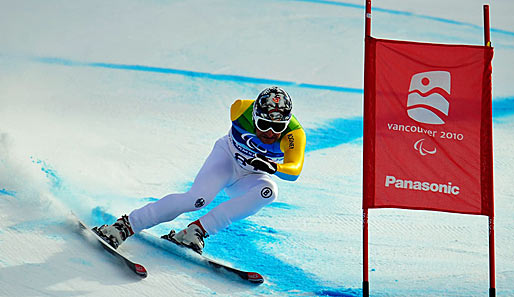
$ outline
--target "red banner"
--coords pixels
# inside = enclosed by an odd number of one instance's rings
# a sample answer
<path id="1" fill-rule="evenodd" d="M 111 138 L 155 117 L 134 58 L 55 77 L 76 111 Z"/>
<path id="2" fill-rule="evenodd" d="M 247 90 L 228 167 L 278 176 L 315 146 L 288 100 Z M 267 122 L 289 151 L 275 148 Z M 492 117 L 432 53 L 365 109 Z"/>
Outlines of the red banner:
<path id="1" fill-rule="evenodd" d="M 398 208 L 432 210 L 471 214 L 492 215 L 493 184 L 492 165 L 491 64 L 493 53 L 492 47 L 478 46 L 434 44 L 385 40 L 366 37 L 364 125 L 364 191 L 363 208 Z"/>

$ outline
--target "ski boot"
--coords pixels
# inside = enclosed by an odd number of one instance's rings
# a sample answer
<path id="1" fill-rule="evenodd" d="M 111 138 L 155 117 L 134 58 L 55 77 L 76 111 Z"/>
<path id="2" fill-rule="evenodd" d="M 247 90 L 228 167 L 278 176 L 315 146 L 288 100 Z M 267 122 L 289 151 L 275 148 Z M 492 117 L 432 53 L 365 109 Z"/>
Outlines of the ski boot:
<path id="1" fill-rule="evenodd" d="M 203 249 L 205 245 L 203 239 L 208 237 L 208 235 L 199 221 L 200 220 L 190 223 L 188 227 L 177 233 L 172 229 L 169 234 L 161 236 L 161 238 L 168 240 L 176 244 L 184 246 L 189 248 L 200 254 L 202 254 Z"/>
<path id="2" fill-rule="evenodd" d="M 129 222 L 127 214 L 123 216 L 117 220 L 114 224 L 110 225 L 104 225 L 97 227 L 92 228 L 93 233 L 94 232 L 115 249 L 117 249 L 126 239 L 134 234 Z"/>

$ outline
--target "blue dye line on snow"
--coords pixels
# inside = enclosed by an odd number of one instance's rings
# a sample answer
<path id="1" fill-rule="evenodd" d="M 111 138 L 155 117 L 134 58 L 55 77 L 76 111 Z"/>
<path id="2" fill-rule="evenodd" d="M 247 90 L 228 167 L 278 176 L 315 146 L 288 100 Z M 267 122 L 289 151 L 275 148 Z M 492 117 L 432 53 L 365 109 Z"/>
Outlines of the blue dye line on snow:
<path id="1" fill-rule="evenodd" d="M 29 157 L 33 160 L 31 161 L 36 164 L 41 166 L 41 171 L 43 171 L 48 179 L 51 181 L 53 188 L 58 188 L 62 185 L 62 181 L 60 177 L 57 174 L 54 169 L 53 169 L 43 161 L 41 160 L 34 160 L 33 157 Z"/>
<path id="2" fill-rule="evenodd" d="M 14 191 L 6 190 L 5 188 L 1 188 L 3 189 L 0 189 L 0 195 L 5 195 L 13 197 L 16 197 L 15 194 L 16 196 L 16 192 Z"/>
<path id="3" fill-rule="evenodd" d="M 81 62 L 67 59 L 52 57 L 37 57 L 32 60 L 42 63 L 53 64 L 73 67 L 90 67 L 123 70 L 147 72 L 186 76 L 190 77 L 223 81 L 232 81 L 245 83 L 266 84 L 305 88 L 327 90 L 339 92 L 354 93 L 363 93 L 363 89 L 339 86 L 326 85 L 303 83 L 281 80 L 235 75 L 219 74 L 171 68 L 147 66 L 143 65 L 120 64 L 96 62 Z"/>
<path id="4" fill-rule="evenodd" d="M 261 272 L 268 280 L 273 289 L 285 293 L 289 290 L 297 290 L 315 295 L 327 296 L 361 296 L 361 289 L 341 288 L 329 288 L 323 280 L 319 279 L 314 275 L 294 265 L 277 258 L 274 254 L 263 250 L 262 246 L 272 246 L 279 243 L 284 237 L 291 236 L 287 234 L 283 234 L 272 227 L 259 225 L 244 219 L 231 225 L 210 238 L 205 250 L 210 255 L 216 258 L 225 260 L 232 263 L 240 263 L 244 258 L 242 265 L 249 265 L 241 268 L 255 270 Z M 206 207 L 198 211 L 185 214 L 190 221 L 195 220 L 230 198 L 223 192 L 216 196 L 214 201 Z M 286 203 L 274 202 L 260 212 L 270 212 L 276 206 L 280 208 L 288 208 Z M 187 183 L 186 188 L 190 187 L 192 183 Z"/>
<path id="5" fill-rule="evenodd" d="M 140 201 L 145 202 L 154 202 L 158 200 L 159 200 L 159 198 L 151 197 L 143 197 L 145 198 L 140 198 Z"/>
<path id="6" fill-rule="evenodd" d="M 50 180 L 52 187 L 52 189 L 56 189 L 62 186 L 62 181 L 61 179 L 57 174 L 54 169 L 53 169 L 43 161 L 41 160 L 36 160 L 32 157 L 29 158 L 33 161 L 31 162 L 40 166 L 40 170 L 45 173 L 46 177 Z M 13 197 L 16 197 L 16 191 L 8 190 L 4 188 L 3 188 L 1 189 L 0 190 L 0 195 L 5 195 Z"/>
<path id="7" fill-rule="evenodd" d="M 363 127 L 363 121 L 362 117 L 348 119 L 340 118 L 328 121 L 318 128 L 312 129 L 305 129 L 307 140 L 306 152 L 318 150 L 337 146 L 342 144 L 347 143 L 362 137 Z"/>
<path id="8" fill-rule="evenodd" d="M 510 115 L 514 114 L 514 97 L 501 97 L 503 98 L 498 98 L 494 100 L 493 100 L 492 104 L 493 108 L 493 118 L 501 117 Z"/>
<path id="9" fill-rule="evenodd" d="M 44 172 L 46 176 L 50 181 L 52 186 L 52 189 L 55 189 L 61 187 L 62 183 L 61 179 L 54 170 L 43 161 L 39 160 L 34 160 L 34 157 L 29 157 L 32 161 L 32 163 L 39 165 L 42 172 Z M 0 195 L 5 195 L 13 197 L 16 197 L 16 191 L 10 190 L 8 190 L 4 188 L 0 189 Z"/>
<path id="10" fill-rule="evenodd" d="M 238 259 L 244 259 L 245 264 L 251 266 L 247 268 L 261 272 L 268 279 L 272 288 L 280 292 L 286 293 L 293 290 L 323 296 L 327 295 L 327 293 L 338 294 L 333 296 L 360 296 L 360 290 L 347 288 L 329 288 L 323 280 L 295 265 L 285 262 L 270 252 L 263 251 L 262 247 L 277 245 L 281 240 L 280 238 L 290 236 L 287 234 L 282 234 L 274 229 L 269 227 L 257 225 L 247 220 L 243 220 L 235 223 L 211 238 L 209 244 L 216 248 L 207 251 L 215 257 L 222 259 L 227 259 L 233 263 L 242 261 Z M 236 247 L 237 255 L 234 255 L 234 248 Z"/>
<path id="11" fill-rule="evenodd" d="M 293 289 L 297 292 L 300 291 L 320 296 L 341 296 L 345 297 L 358 296 L 362 293 L 360 289 L 342 288 L 329 288 L 325 285 L 320 284 L 320 280 L 316 279 L 315 275 L 307 272 L 298 267 L 294 266 L 279 259 L 273 255 L 262 251 L 261 246 L 271 244 L 280 240 L 274 237 L 279 233 L 271 227 L 257 225 L 247 220 L 242 220 L 231 225 L 216 235 L 209 238 L 209 242 L 205 250 L 209 256 L 233 263 L 238 263 L 238 266 L 244 269 L 250 269 L 261 272 L 268 279 L 270 287 L 274 290 L 285 292 Z M 116 217 L 106 212 L 103 208 L 97 207 L 91 211 L 92 221 L 96 224 L 109 224 L 115 221 Z M 209 208 L 215 207 L 229 198 L 225 194 L 219 194 Z M 193 213 L 194 217 L 199 217 L 208 210 L 204 209 Z M 178 257 L 169 253 L 169 257 Z"/>
<path id="12" fill-rule="evenodd" d="M 338 86 L 325 85 L 302 83 L 297 83 L 288 81 L 250 77 L 234 75 L 215 74 L 203 72 L 199 72 L 169 68 L 135 65 L 88 62 L 80 62 L 61 58 L 39 57 L 34 59 L 35 61 L 48 64 L 54 64 L 67 66 L 90 67 L 97 67 L 124 70 L 150 72 L 181 75 L 192 77 L 218 80 L 242 82 L 247 83 L 266 84 L 290 86 L 305 88 L 318 89 L 340 92 L 351 93 L 358 93 L 363 94 L 363 89 Z M 501 116 L 512 113 L 513 96 L 512 97 L 496 98 L 493 102 L 493 115 L 497 116 Z M 354 121 L 354 119 L 336 119 L 328 124 L 337 127 L 341 125 L 340 121 Z"/>
<path id="13" fill-rule="evenodd" d="M 110 214 L 103 208 L 99 206 L 93 209 L 92 208 L 91 215 L 92 225 L 94 225 L 113 224 L 117 219 L 118 218 Z"/>
<path id="14" fill-rule="evenodd" d="M 296 210 L 300 208 L 298 206 L 286 203 L 274 201 L 274 202 L 268 205 L 268 207 L 277 209 L 292 210 Z"/>
<path id="15" fill-rule="evenodd" d="M 483 30 L 482 26 L 460 21 L 445 18 L 437 17 L 426 15 L 405 11 L 376 7 L 372 7 L 372 12 L 376 11 L 390 14 L 421 18 L 444 23 L 462 26 L 470 27 L 476 29 Z M 291 0 L 293 1 L 314 3 L 330 5 L 347 7 L 365 10 L 365 5 L 343 2 L 324 0 Z M 495 28 L 490 28 L 491 32 L 514 36 L 514 32 L 506 30 Z"/>

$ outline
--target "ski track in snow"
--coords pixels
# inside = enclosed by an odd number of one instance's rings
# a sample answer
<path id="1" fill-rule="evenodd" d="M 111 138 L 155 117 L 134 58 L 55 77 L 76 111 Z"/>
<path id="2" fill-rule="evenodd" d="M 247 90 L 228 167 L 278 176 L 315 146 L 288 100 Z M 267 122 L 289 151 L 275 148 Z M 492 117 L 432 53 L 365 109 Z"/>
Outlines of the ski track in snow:
<path id="1" fill-rule="evenodd" d="M 198 3 L 113 3 L 104 11 L 57 2 L 64 15 L 47 7 L 29 19 L 24 5 L 37 7 L 40 3 L 20 3 L 0 12 L 6 43 L 0 50 L 0 211 L 0 296 L 259 296 L 360 296 L 362 276 L 361 207 L 362 101 L 362 4 L 349 1 L 295 0 L 287 1 L 265 1 L 265 5 L 218 1 L 203 4 L 211 14 L 198 12 Z M 205 254 L 240 268 L 260 272 L 267 280 L 257 287 L 168 253 L 136 235 L 119 249 L 130 258 L 147 266 L 149 278 L 140 280 L 99 247 L 94 240 L 84 240 L 69 213 L 73 211 L 90 225 L 111 224 L 118 216 L 173 191 L 185 191 L 216 138 L 226 133 L 228 106 L 234 98 L 253 96 L 267 84 L 283 85 L 297 99 L 295 109 L 306 131 L 308 142 L 304 171 L 298 183 L 280 182 L 279 199 L 256 215 L 236 223 L 206 241 Z M 372 296 L 485 296 L 488 286 L 487 217 L 404 210 L 374 210 L 370 212 L 370 279 Z M 495 150 L 496 236 L 497 296 L 514 296 L 514 253 L 511 248 L 514 237 L 512 180 L 514 115 L 514 90 L 510 83 L 514 35 L 507 27 L 495 27 L 493 22 L 492 36 L 495 47 L 493 115 Z M 374 31 L 401 39 L 418 38 L 447 42 L 481 41 L 481 27 L 457 15 L 455 19 L 384 7 L 386 0 L 374 9 Z M 158 236 L 173 228 L 178 230 L 228 198 L 221 192 L 210 206 L 148 230 Z M 186 28 L 192 18 L 201 31 Z M 96 30 L 91 20 L 96 18 L 103 30 Z M 262 47 L 273 38 L 275 48 Z M 344 64 L 327 58 L 336 54 Z M 287 30 L 301 31 L 293 39 Z M 185 23 L 182 30 L 166 30 Z M 206 34 L 212 26 L 217 33 Z"/>

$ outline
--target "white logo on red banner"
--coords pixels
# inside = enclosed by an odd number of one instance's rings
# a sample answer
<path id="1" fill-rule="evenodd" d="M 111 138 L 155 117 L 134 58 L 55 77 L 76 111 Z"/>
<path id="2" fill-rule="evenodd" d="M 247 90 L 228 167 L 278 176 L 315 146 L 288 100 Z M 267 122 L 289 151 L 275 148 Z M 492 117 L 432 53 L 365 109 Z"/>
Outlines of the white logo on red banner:
<path id="1" fill-rule="evenodd" d="M 438 210 L 463 213 L 486 214 L 491 211 L 483 197 L 487 187 L 492 187 L 489 180 L 485 182 L 483 170 L 492 163 L 489 156 L 490 142 L 489 128 L 490 115 L 486 106 L 490 96 L 490 64 L 492 56 L 492 49 L 474 46 L 461 46 L 373 39 L 366 39 L 369 62 L 365 67 L 366 90 L 365 95 L 365 132 L 364 151 L 367 164 L 364 168 L 364 180 L 366 189 L 364 206 L 370 208 L 386 208 L 395 207 L 413 209 Z"/>
<path id="2" fill-rule="evenodd" d="M 437 152 L 437 148 L 436 150 L 435 146 L 433 150 L 428 150 L 425 148 L 423 146 L 425 139 L 423 138 L 415 142 L 414 147 L 420 154 L 420 155 L 424 156 L 428 154 L 434 154 Z"/>
<path id="3" fill-rule="evenodd" d="M 412 76 L 409 91 L 407 105 L 407 112 L 410 118 L 420 123 L 433 124 L 444 124 L 449 110 L 449 103 L 447 99 L 450 94 L 451 74 L 446 71 L 430 71 L 415 74 Z"/>

